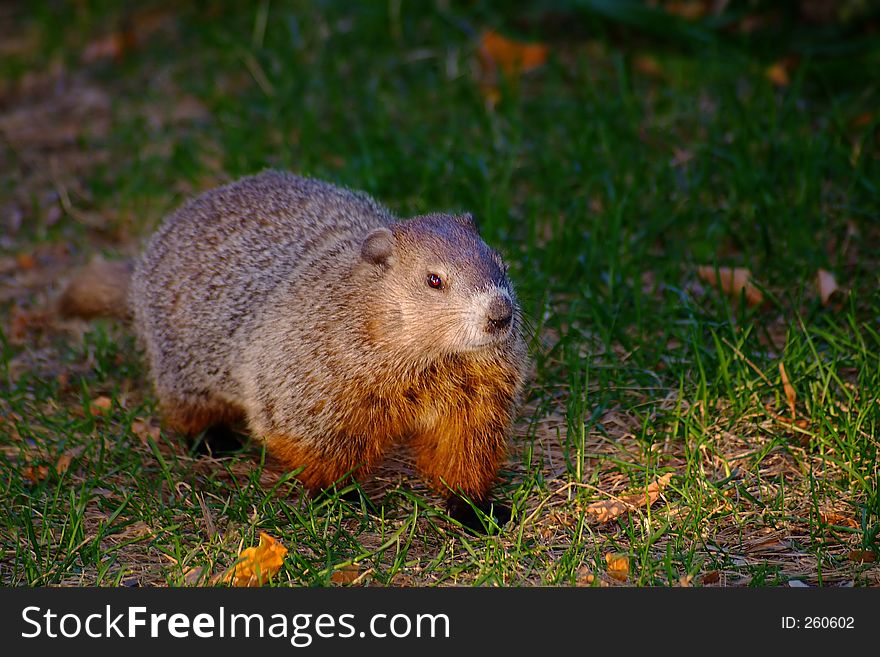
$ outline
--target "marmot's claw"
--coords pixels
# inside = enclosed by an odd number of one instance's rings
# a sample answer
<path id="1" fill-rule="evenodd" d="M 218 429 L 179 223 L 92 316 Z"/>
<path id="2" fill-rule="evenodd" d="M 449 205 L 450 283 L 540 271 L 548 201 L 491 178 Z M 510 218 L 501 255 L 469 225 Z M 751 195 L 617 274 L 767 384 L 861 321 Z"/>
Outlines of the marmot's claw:
<path id="1" fill-rule="evenodd" d="M 497 504 L 492 507 L 492 512 L 491 514 L 500 528 L 510 522 L 512 515 L 512 511 L 510 507 L 502 504 Z"/>
<path id="2" fill-rule="evenodd" d="M 447 500 L 447 512 L 449 516 L 460 523 L 470 532 L 487 534 L 507 524 L 511 518 L 511 510 L 508 506 L 488 501 L 471 503 L 457 495 Z"/>
<path id="3" fill-rule="evenodd" d="M 208 426 L 193 444 L 192 448 L 195 453 L 212 456 L 216 455 L 225 456 L 241 451 L 247 439 L 247 435 L 226 424 L 221 423 Z"/>
<path id="4" fill-rule="evenodd" d="M 347 488 L 343 492 L 339 492 L 334 488 L 316 490 L 312 495 L 313 502 L 317 504 L 338 500 L 353 506 L 360 507 L 364 502 L 367 512 L 373 514 L 377 513 L 376 507 L 370 498 L 357 488 Z"/>

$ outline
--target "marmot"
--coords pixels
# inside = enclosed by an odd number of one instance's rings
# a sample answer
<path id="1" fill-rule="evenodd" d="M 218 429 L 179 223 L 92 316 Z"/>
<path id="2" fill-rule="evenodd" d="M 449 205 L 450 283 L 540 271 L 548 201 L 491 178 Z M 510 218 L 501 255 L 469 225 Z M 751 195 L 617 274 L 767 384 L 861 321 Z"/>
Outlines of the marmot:
<path id="1" fill-rule="evenodd" d="M 128 313 L 147 355 L 164 422 L 171 428 L 192 436 L 216 424 L 245 420 L 249 431 L 266 442 L 269 451 L 291 469 L 301 469 L 298 477 L 311 492 L 324 489 L 351 476 L 364 477 L 395 439 L 411 443 L 419 470 L 436 489 L 446 493 L 450 513 L 472 527 L 477 519 L 461 495 L 488 511 L 490 489 L 506 451 L 506 437 L 523 385 L 526 355 L 521 312 L 501 257 L 481 239 L 470 215 L 428 214 L 401 221 L 366 194 L 284 172 L 266 171 L 200 195 L 167 217 L 149 242 L 128 281 L 124 265 L 105 263 L 102 271 L 83 274 L 69 285 L 59 301 L 65 314 Z M 496 506 L 496 517 L 506 522 L 510 511 Z M 104 299 L 95 300 L 93 279 Z"/>

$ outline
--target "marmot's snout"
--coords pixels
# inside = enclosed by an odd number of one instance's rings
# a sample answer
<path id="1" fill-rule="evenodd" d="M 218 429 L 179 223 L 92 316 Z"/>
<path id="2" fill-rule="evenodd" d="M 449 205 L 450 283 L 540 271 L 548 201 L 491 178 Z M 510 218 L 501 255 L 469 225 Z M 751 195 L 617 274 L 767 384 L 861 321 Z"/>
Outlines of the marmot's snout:
<path id="1" fill-rule="evenodd" d="M 486 331 L 491 334 L 501 333 L 507 330 L 511 323 L 513 314 L 513 305 L 509 297 L 499 293 L 490 302 L 487 309 L 487 318 Z"/>

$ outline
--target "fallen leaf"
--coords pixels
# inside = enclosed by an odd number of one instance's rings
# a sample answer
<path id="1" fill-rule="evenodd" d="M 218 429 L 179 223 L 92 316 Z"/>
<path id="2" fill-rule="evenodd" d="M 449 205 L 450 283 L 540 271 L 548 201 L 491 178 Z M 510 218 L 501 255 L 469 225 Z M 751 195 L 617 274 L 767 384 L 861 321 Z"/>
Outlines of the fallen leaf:
<path id="1" fill-rule="evenodd" d="M 720 580 L 720 571 L 714 570 L 706 573 L 702 576 L 701 581 L 702 585 L 708 585 L 718 583 Z"/>
<path id="2" fill-rule="evenodd" d="M 763 301 L 763 294 L 752 282 L 750 269 L 746 268 L 736 268 L 720 267 L 716 269 L 712 266 L 699 266 L 697 272 L 699 277 L 706 282 L 720 287 L 722 291 L 730 296 L 737 298 L 744 294 L 746 302 L 749 306 L 759 306 Z"/>
<path id="3" fill-rule="evenodd" d="M 585 510 L 586 513 L 594 516 L 595 521 L 601 523 L 606 522 L 635 509 L 635 505 L 623 500 L 604 500 L 590 504 Z"/>
<path id="4" fill-rule="evenodd" d="M 629 560 L 627 555 L 609 552 L 605 554 L 608 575 L 614 579 L 622 582 L 626 582 L 629 574 Z"/>
<path id="5" fill-rule="evenodd" d="M 515 75 L 533 70 L 543 65 L 546 61 L 549 50 L 547 44 L 535 43 L 527 43 L 507 38 L 492 30 L 486 30 L 480 36 L 480 54 L 481 60 L 485 60 L 484 66 L 490 68 L 496 65 L 508 75 Z"/>
<path id="6" fill-rule="evenodd" d="M 82 60 L 87 63 L 90 63 L 104 59 L 120 59 L 124 54 L 133 49 L 136 43 L 136 38 L 132 29 L 123 29 L 107 35 L 88 44 L 84 49 L 82 53 Z"/>
<path id="7" fill-rule="evenodd" d="M 797 427 L 801 429 L 807 429 L 809 426 L 809 420 L 802 418 L 790 417 L 778 414 L 771 408 L 770 404 L 765 404 L 765 411 L 775 420 L 783 424 Z"/>
<path id="8" fill-rule="evenodd" d="M 576 577 L 576 584 L 579 586 L 591 586 L 595 580 L 595 574 L 586 566 L 582 566 L 577 570 Z"/>
<path id="9" fill-rule="evenodd" d="M 33 255 L 26 253 L 21 253 L 16 256 L 16 263 L 19 268 L 26 270 L 33 269 L 36 265 L 36 261 Z"/>
<path id="10" fill-rule="evenodd" d="M 57 460 L 54 468 L 56 473 L 60 475 L 67 471 L 72 460 L 82 454 L 85 450 L 85 446 L 79 446 L 65 451 Z"/>
<path id="11" fill-rule="evenodd" d="M 236 587 L 251 587 L 260 586 L 264 584 L 281 569 L 287 550 L 280 542 L 261 531 L 258 546 L 248 548 L 242 551 L 237 562 L 224 577 L 224 581 Z"/>
<path id="12" fill-rule="evenodd" d="M 141 43 L 145 42 L 150 35 L 167 23 L 172 15 L 166 11 L 148 9 L 133 15 L 127 16 L 118 29 L 92 42 L 85 47 L 82 53 L 82 60 L 87 63 L 91 63 L 106 59 L 120 59 L 134 49 Z"/>
<path id="13" fill-rule="evenodd" d="M 858 528 L 859 525 L 855 519 L 843 515 L 832 511 L 826 511 L 824 512 L 820 512 L 820 518 L 822 522 L 826 524 L 852 528 Z"/>
<path id="14" fill-rule="evenodd" d="M 817 287 L 822 305 L 827 307 L 835 295 L 839 296 L 841 292 L 834 276 L 831 272 L 823 269 L 819 269 L 817 275 Z"/>
<path id="15" fill-rule="evenodd" d="M 139 520 L 128 525 L 120 532 L 116 534 L 117 537 L 125 540 L 132 539 L 140 539 L 150 537 L 155 537 L 155 534 L 148 524 Z"/>
<path id="16" fill-rule="evenodd" d="M 112 400 L 108 397 L 102 395 L 92 400 L 89 405 L 89 409 L 92 415 L 104 415 L 112 408 Z"/>
<path id="17" fill-rule="evenodd" d="M 679 587 L 691 587 L 693 580 L 693 575 L 688 574 L 679 578 Z"/>
<path id="18" fill-rule="evenodd" d="M 850 561 L 864 563 L 875 563 L 877 559 L 877 553 L 869 550 L 853 550 L 848 553 L 848 558 Z"/>
<path id="19" fill-rule="evenodd" d="M 418 586 L 417 580 L 411 576 L 399 571 L 393 575 L 390 583 L 397 587 L 406 588 Z"/>
<path id="20" fill-rule="evenodd" d="M 792 419 L 796 416 L 796 392 L 794 388 L 791 384 L 787 375 L 783 362 L 780 361 L 779 365 L 779 369 L 781 377 L 781 380 Z"/>
<path id="21" fill-rule="evenodd" d="M 338 584 L 350 584 L 355 581 L 360 577 L 360 570 L 356 565 L 351 564 L 334 571 L 331 575 L 331 582 Z"/>
<path id="22" fill-rule="evenodd" d="M 73 457 L 72 453 L 65 453 L 60 456 L 56 462 L 55 466 L 55 470 L 58 475 L 62 474 L 67 471 L 69 467 Z"/>
<path id="23" fill-rule="evenodd" d="M 150 437 L 156 442 L 160 436 L 160 427 L 151 424 L 143 420 L 137 419 L 132 422 L 131 430 L 140 440 L 144 445 L 148 444 Z"/>
<path id="24" fill-rule="evenodd" d="M 670 0 L 663 4 L 663 8 L 667 13 L 678 16 L 687 20 L 697 20 L 705 16 L 709 11 L 708 3 L 697 0 Z"/>
<path id="25" fill-rule="evenodd" d="M 549 49 L 545 44 L 521 42 L 506 38 L 492 30 L 485 30 L 480 37 L 478 55 L 481 73 L 479 82 L 481 91 L 489 107 L 494 107 L 500 99 L 501 95 L 498 85 L 499 81 L 499 68 L 506 76 L 517 77 L 523 73 L 536 69 L 545 63 Z"/>
<path id="26" fill-rule="evenodd" d="M 657 60 L 653 56 L 647 55 L 638 55 L 633 61 L 633 66 L 635 70 L 649 77 L 656 78 L 662 78 L 665 74 L 663 69 Z"/>
<path id="27" fill-rule="evenodd" d="M 769 81 L 778 87 L 787 87 L 790 83 L 790 77 L 788 67 L 786 60 L 781 60 L 768 67 L 765 71 L 765 75 Z"/>
<path id="28" fill-rule="evenodd" d="M 26 310 L 20 306 L 15 305 L 11 312 L 9 334 L 11 342 L 16 345 L 24 343 L 31 332 L 40 330 L 45 328 L 50 324 L 51 316 L 48 311 L 38 309 L 34 310 Z"/>
<path id="29" fill-rule="evenodd" d="M 585 513 L 590 515 L 595 522 L 604 523 L 628 512 L 633 511 L 642 506 L 651 506 L 659 497 L 661 492 L 669 483 L 672 477 L 672 473 L 666 473 L 648 486 L 644 494 L 636 494 L 613 499 L 595 502 L 586 507 Z"/>
<path id="30" fill-rule="evenodd" d="M 557 511 L 553 511 L 548 514 L 548 521 L 554 525 L 569 528 L 574 528 L 577 524 L 577 518 L 574 514 Z"/>
<path id="31" fill-rule="evenodd" d="M 189 586 L 201 586 L 209 580 L 210 567 L 202 564 L 201 566 L 191 567 L 184 571 L 184 581 Z"/>
<path id="32" fill-rule="evenodd" d="M 46 479 L 49 473 L 48 466 L 43 465 L 39 466 L 29 466 L 24 469 L 22 473 L 24 478 L 34 483 L 37 483 Z"/>

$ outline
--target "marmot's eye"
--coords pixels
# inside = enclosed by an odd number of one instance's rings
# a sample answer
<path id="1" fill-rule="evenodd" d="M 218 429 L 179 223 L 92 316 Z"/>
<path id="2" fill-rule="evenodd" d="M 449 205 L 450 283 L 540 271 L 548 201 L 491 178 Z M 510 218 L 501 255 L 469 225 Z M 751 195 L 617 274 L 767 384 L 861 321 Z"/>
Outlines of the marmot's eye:
<path id="1" fill-rule="evenodd" d="M 428 286 L 434 289 L 441 289 L 444 283 L 441 277 L 436 274 L 429 274 L 427 278 L 427 282 Z"/>

